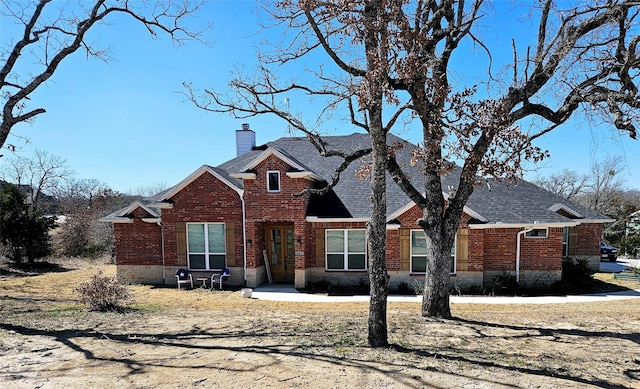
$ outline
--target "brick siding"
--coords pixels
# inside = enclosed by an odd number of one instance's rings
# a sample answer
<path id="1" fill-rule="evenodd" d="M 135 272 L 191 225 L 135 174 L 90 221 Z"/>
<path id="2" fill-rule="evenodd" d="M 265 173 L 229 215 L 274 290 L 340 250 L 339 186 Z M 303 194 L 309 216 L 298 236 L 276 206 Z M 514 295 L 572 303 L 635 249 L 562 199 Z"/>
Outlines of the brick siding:
<path id="1" fill-rule="evenodd" d="M 242 201 L 236 191 L 208 172 L 204 172 L 172 197 L 173 208 L 162 210 L 162 228 L 154 223 L 145 223 L 140 219 L 151 216 L 140 207 L 132 212 L 133 223 L 114 223 L 117 264 L 130 269 L 131 265 L 162 266 L 162 242 L 164 242 L 165 265 L 169 268 L 184 266 L 184 242 L 179 243 L 179 235 L 184 233 L 185 223 L 192 222 L 213 223 L 224 222 L 232 232 L 233 250 L 227 247 L 227 266 L 239 268 L 244 267 L 244 255 Z M 254 168 L 256 179 L 244 179 L 246 241 L 251 242 L 246 249 L 247 268 L 258 284 L 264 264 L 262 251 L 266 249 L 265 237 L 268 226 L 289 226 L 293 227 L 296 246 L 295 267 L 307 279 L 325 273 L 325 230 L 330 229 L 365 229 L 367 223 L 361 222 L 308 223 L 305 216 L 310 196 L 296 196 L 304 190 L 311 187 L 312 182 L 306 179 L 288 177 L 286 173 L 292 170 L 291 166 L 272 154 Z M 458 263 L 457 271 L 476 278 L 483 273 L 514 272 L 519 228 L 468 229 L 471 217 L 463 213 L 459 227 L 464 230 L 467 243 L 466 259 Z M 548 238 L 521 238 L 521 272 L 557 271 L 561 269 L 563 228 L 548 228 Z M 387 268 L 393 274 L 409 277 L 409 232 L 419 228 L 416 221 L 424 215 L 415 205 L 398 217 L 399 229 L 387 229 Z M 599 239 L 602 232 L 602 224 L 583 224 L 571 229 L 575 241 L 575 255 L 592 256 L 599 254 Z M 280 171 L 280 192 L 267 192 L 267 171 Z M 311 269 L 307 276 L 303 274 L 305 269 Z"/>
<path id="2" fill-rule="evenodd" d="M 155 223 L 148 223 L 141 220 L 142 218 L 151 217 L 144 209 L 138 207 L 132 213 L 133 223 L 114 223 L 115 250 L 116 260 L 119 265 L 162 265 L 161 234 L 161 227 Z"/>
<path id="3" fill-rule="evenodd" d="M 210 173 L 205 172 L 172 197 L 173 209 L 162 209 L 165 250 L 165 260 L 167 266 L 186 266 L 179 262 L 177 248 L 177 223 L 197 222 L 204 223 L 233 223 L 235 232 L 234 239 L 235 244 L 233 258 L 227 257 L 227 266 L 243 266 L 242 215 L 242 207 L 240 198 L 238 193 Z"/>

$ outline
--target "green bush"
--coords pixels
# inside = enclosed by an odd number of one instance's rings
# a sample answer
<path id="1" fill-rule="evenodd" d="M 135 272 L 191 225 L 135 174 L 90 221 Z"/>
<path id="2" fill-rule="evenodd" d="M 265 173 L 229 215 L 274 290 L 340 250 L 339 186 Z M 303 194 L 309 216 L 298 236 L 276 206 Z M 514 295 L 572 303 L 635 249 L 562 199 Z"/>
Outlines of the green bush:
<path id="1" fill-rule="evenodd" d="M 49 232 L 55 225 L 55 220 L 42 215 L 27 204 L 25 194 L 21 192 L 17 186 L 8 183 L 0 191 L 0 243 L 5 246 L 4 251 L 8 258 L 17 264 L 22 263 L 25 257 L 31 264 L 36 259 L 50 255 L 52 247 Z"/>
<path id="2" fill-rule="evenodd" d="M 640 235 L 636 234 L 634 235 L 630 235 L 626 237 L 621 241 L 621 245 L 619 251 L 628 255 L 634 258 L 638 257 L 639 252 L 640 248 Z"/>
<path id="3" fill-rule="evenodd" d="M 562 281 L 577 287 L 584 287 L 590 285 L 592 281 L 592 276 L 595 272 L 589 265 L 589 260 L 582 258 L 568 258 L 563 260 L 562 269 Z"/>
<path id="4" fill-rule="evenodd" d="M 120 310 L 124 307 L 124 303 L 131 299 L 131 294 L 122 280 L 116 276 L 105 276 L 101 270 L 100 272 L 92 276 L 89 281 L 81 283 L 75 290 L 80 296 L 80 301 L 84 304 L 88 305 L 91 310 L 105 311 Z"/>

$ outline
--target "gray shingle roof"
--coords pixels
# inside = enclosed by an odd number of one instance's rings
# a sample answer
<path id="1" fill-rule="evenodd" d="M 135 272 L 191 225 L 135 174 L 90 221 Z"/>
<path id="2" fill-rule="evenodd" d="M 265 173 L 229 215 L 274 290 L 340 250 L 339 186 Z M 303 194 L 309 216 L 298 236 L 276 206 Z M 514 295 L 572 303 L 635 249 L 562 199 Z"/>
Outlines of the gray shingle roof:
<path id="1" fill-rule="evenodd" d="M 579 214 L 583 220 L 594 220 L 605 222 L 608 218 L 576 203 L 567 200 L 526 181 L 508 184 L 489 179 L 484 186 L 475 189 L 467 204 L 468 208 L 482 216 L 488 224 L 531 224 L 535 222 L 546 224 L 565 223 L 572 220 L 550 209 L 554 205 L 560 204 Z M 275 140 L 212 168 L 217 173 L 239 189 L 244 188 L 242 179 L 232 178 L 232 174 L 240 172 L 269 148 L 274 149 L 294 162 L 328 182 L 342 161 L 341 157 L 322 157 L 308 139 L 299 137 L 286 137 Z M 356 161 L 341 174 L 340 181 L 333 189 L 334 193 L 323 198 L 311 199 L 322 204 L 315 204 L 314 209 L 326 207 L 338 212 L 348 213 L 342 217 L 366 218 L 370 216 L 371 208 L 369 200 L 370 190 L 370 182 L 358 179 L 355 174 L 363 162 Z M 328 136 L 324 138 L 329 150 L 334 148 L 344 151 L 352 151 L 370 147 L 369 135 L 356 133 L 344 136 Z M 423 187 L 423 178 L 416 167 L 409 166 L 410 154 L 414 145 L 394 135 L 389 135 L 389 144 L 397 142 L 406 143 L 405 147 L 397 153 L 398 160 L 419 190 Z M 404 208 L 410 203 L 410 198 L 387 176 L 387 200 L 388 216 Z M 443 188 L 445 192 L 449 186 L 456 187 L 460 171 L 458 166 L 451 175 L 443 177 Z M 172 187 L 147 199 L 149 201 L 159 201 L 164 199 L 163 194 L 170 192 Z"/>
<path id="2" fill-rule="evenodd" d="M 475 190 L 467 205 L 471 209 L 484 217 L 491 224 L 499 223 L 512 224 L 551 223 L 562 223 L 570 220 L 549 208 L 556 204 L 562 204 L 580 214 L 586 220 L 608 220 L 606 217 L 545 190 L 529 182 L 521 181 L 515 184 L 508 184 L 487 179 L 487 184 Z M 343 161 L 338 157 L 322 157 L 306 138 L 281 138 L 264 145 L 274 148 L 327 181 L 330 181 L 336 167 Z M 368 181 L 363 181 L 356 177 L 355 173 L 362 164 L 357 160 L 341 176 L 339 184 L 334 188 L 334 192 L 353 218 L 369 218 L 371 210 L 369 199 L 370 185 Z M 335 148 L 345 151 L 350 151 L 370 147 L 369 135 L 357 133 L 345 136 L 329 136 L 324 138 L 328 145 L 328 149 Z M 412 179 L 418 189 L 422 188 L 423 178 L 417 169 L 409 165 L 410 153 L 414 145 L 394 135 L 389 135 L 389 143 L 401 142 L 407 144 L 398 154 L 398 158 L 405 171 Z M 389 216 L 409 204 L 410 200 L 402 190 L 387 175 L 387 205 Z M 259 155 L 262 150 L 252 150 L 251 152 L 217 166 L 222 170 L 226 170 L 230 173 L 236 173 Z M 443 178 L 443 189 L 447 190 L 449 186 L 457 187 L 460 168 L 456 168 L 451 175 Z"/>

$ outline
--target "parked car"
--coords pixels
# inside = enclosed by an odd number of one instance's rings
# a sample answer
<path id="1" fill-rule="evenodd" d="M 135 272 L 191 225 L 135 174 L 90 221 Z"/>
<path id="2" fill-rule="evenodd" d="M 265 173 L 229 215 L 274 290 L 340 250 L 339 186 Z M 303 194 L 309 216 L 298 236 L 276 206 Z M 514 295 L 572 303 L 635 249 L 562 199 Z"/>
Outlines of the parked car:
<path id="1" fill-rule="evenodd" d="M 617 259 L 617 249 L 614 247 L 605 245 L 604 243 L 601 243 L 600 250 L 601 256 L 601 260 L 604 259 L 608 260 L 611 262 L 615 262 Z"/>

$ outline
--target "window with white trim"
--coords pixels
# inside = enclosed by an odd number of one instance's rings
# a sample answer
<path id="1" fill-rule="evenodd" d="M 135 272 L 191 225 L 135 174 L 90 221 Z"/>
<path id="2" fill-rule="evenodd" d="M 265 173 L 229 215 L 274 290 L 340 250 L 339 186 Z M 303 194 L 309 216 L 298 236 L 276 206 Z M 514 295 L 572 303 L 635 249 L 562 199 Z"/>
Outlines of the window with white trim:
<path id="1" fill-rule="evenodd" d="M 278 171 L 267 171 L 267 191 L 270 192 L 280 192 L 280 172 Z"/>
<path id="2" fill-rule="evenodd" d="M 364 229 L 339 229 L 337 230 L 326 230 L 326 270 L 367 271 L 366 247 L 366 233 Z"/>
<path id="3" fill-rule="evenodd" d="M 547 228 L 536 228 L 534 229 L 525 233 L 525 237 L 530 238 L 547 238 Z"/>
<path id="4" fill-rule="evenodd" d="M 411 251 L 410 268 L 412 274 L 422 274 L 426 273 L 426 261 L 427 257 L 426 242 L 426 238 L 423 230 L 411 230 Z M 450 254 L 450 274 L 454 274 L 456 267 L 456 257 L 457 233 Z"/>
<path id="5" fill-rule="evenodd" d="M 188 268 L 192 270 L 220 270 L 226 267 L 226 250 L 225 227 L 224 223 L 187 223 Z"/>

